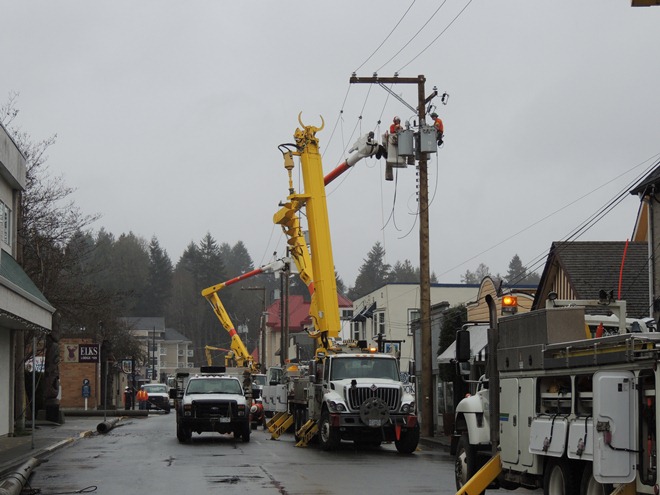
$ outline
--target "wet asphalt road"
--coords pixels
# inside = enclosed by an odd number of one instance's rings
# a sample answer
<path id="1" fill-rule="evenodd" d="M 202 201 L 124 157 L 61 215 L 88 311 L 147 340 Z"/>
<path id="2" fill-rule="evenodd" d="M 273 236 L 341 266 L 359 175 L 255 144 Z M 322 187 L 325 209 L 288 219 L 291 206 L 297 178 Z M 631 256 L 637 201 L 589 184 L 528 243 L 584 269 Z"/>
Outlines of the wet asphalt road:
<path id="1" fill-rule="evenodd" d="M 153 493 L 190 495 L 203 493 L 272 495 L 319 494 L 403 494 L 418 493 L 455 494 L 452 459 L 442 450 L 428 449 L 422 446 L 412 455 L 399 455 L 392 443 L 369 449 L 355 449 L 351 443 L 345 443 L 335 452 L 322 452 L 317 447 L 295 448 L 293 435 L 286 434 L 276 441 L 270 439 L 270 434 L 260 429 L 252 431 L 250 442 L 235 441 L 231 436 L 207 433 L 194 435 L 191 444 L 179 444 L 175 434 L 175 415 L 152 415 L 145 419 L 128 419 L 105 435 L 94 434 L 55 452 L 48 461 L 37 468 L 29 484 L 43 494 L 90 493 L 119 495 Z"/>

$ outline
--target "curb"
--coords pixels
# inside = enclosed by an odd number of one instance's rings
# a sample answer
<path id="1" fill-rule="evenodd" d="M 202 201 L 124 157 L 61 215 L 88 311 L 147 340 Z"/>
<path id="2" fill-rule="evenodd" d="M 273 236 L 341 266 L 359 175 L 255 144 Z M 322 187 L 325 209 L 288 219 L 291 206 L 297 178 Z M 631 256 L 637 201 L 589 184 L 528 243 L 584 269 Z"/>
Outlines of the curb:
<path id="1" fill-rule="evenodd" d="M 77 439 L 74 437 L 69 437 L 49 446 L 46 447 L 35 453 L 36 454 L 31 456 L 36 458 L 41 459 L 51 454 L 57 450 L 73 442 Z"/>

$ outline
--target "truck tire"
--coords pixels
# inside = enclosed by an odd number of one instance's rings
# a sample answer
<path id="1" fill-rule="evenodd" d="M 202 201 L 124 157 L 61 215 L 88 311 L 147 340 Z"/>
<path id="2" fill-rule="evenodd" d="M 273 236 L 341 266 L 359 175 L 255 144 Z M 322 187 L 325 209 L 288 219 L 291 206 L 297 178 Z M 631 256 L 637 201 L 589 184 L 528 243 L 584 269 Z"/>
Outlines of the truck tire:
<path id="1" fill-rule="evenodd" d="M 191 429 L 182 425 L 178 423 L 177 424 L 177 438 L 180 443 L 186 443 L 190 441 L 192 437 L 192 433 Z"/>
<path id="2" fill-rule="evenodd" d="M 400 439 L 395 441 L 395 446 L 398 452 L 404 454 L 410 454 L 414 452 L 417 448 L 419 442 L 420 434 L 419 424 L 413 428 L 409 428 L 406 432 L 401 432 Z"/>
<path id="3" fill-rule="evenodd" d="M 544 472 L 543 487 L 543 491 L 544 495 L 578 495 L 579 488 L 573 466 L 566 458 L 560 458 L 558 459 L 546 459 L 546 464 Z"/>
<path id="4" fill-rule="evenodd" d="M 467 482 L 479 469 L 478 462 L 477 447 L 470 444 L 467 433 L 463 433 L 457 445 L 457 448 L 455 460 L 455 477 L 456 489 L 460 490 Z"/>
<path id="5" fill-rule="evenodd" d="M 340 442 L 340 438 L 338 430 L 330 425 L 329 411 L 324 410 L 321 415 L 319 426 L 318 439 L 319 437 L 319 443 L 322 450 L 327 451 L 337 448 Z"/>
<path id="6" fill-rule="evenodd" d="M 250 441 L 251 427 L 249 422 L 246 422 L 243 427 L 241 434 L 242 442 L 246 443 Z"/>
<path id="7" fill-rule="evenodd" d="M 587 462 L 584 468 L 580 485 L 580 495 L 609 495 L 612 491 L 613 488 L 611 484 L 602 484 L 596 481 L 593 475 L 593 465 L 591 462 Z"/>

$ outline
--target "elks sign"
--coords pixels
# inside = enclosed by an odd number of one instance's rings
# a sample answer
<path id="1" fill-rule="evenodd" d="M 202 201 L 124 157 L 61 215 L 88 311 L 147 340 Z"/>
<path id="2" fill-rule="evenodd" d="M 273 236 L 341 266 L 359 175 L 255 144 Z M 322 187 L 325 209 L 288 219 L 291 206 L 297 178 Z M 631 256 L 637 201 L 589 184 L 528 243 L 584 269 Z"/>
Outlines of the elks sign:
<path id="1" fill-rule="evenodd" d="M 99 344 L 79 344 L 78 362 L 83 363 L 99 363 Z"/>

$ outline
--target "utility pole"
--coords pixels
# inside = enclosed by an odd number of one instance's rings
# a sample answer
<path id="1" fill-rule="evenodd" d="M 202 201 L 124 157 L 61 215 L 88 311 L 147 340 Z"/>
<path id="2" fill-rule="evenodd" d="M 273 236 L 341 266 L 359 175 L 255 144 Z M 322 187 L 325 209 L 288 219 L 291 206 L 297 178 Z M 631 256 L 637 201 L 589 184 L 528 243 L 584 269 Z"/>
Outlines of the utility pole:
<path id="1" fill-rule="evenodd" d="M 156 377 L 156 351 L 155 342 L 156 330 L 154 325 L 153 329 L 152 338 L 152 371 L 151 378 L 153 381 Z"/>
<path id="2" fill-rule="evenodd" d="M 260 286 L 262 287 L 245 287 L 240 289 L 243 290 L 262 291 L 262 312 L 260 320 L 260 327 L 259 350 L 259 358 L 262 369 L 263 370 L 265 366 L 266 356 L 265 341 L 266 343 L 266 313 L 267 309 L 266 292 L 266 287 Z"/>
<path id="3" fill-rule="evenodd" d="M 430 276 L 429 241 L 428 186 L 427 153 L 419 152 L 419 211 L 420 217 L 419 238 L 420 260 L 420 308 L 422 373 L 421 378 L 421 433 L 425 436 L 433 436 L 434 396 L 432 374 L 432 350 L 430 304 Z M 425 124 L 426 110 L 426 105 L 438 94 L 436 89 L 426 98 L 425 94 L 425 75 L 419 75 L 415 78 L 393 77 L 358 77 L 354 74 L 350 79 L 350 83 L 358 83 L 377 84 L 389 91 L 385 86 L 389 84 L 416 84 L 418 89 L 418 104 L 416 109 L 420 127 Z"/>

